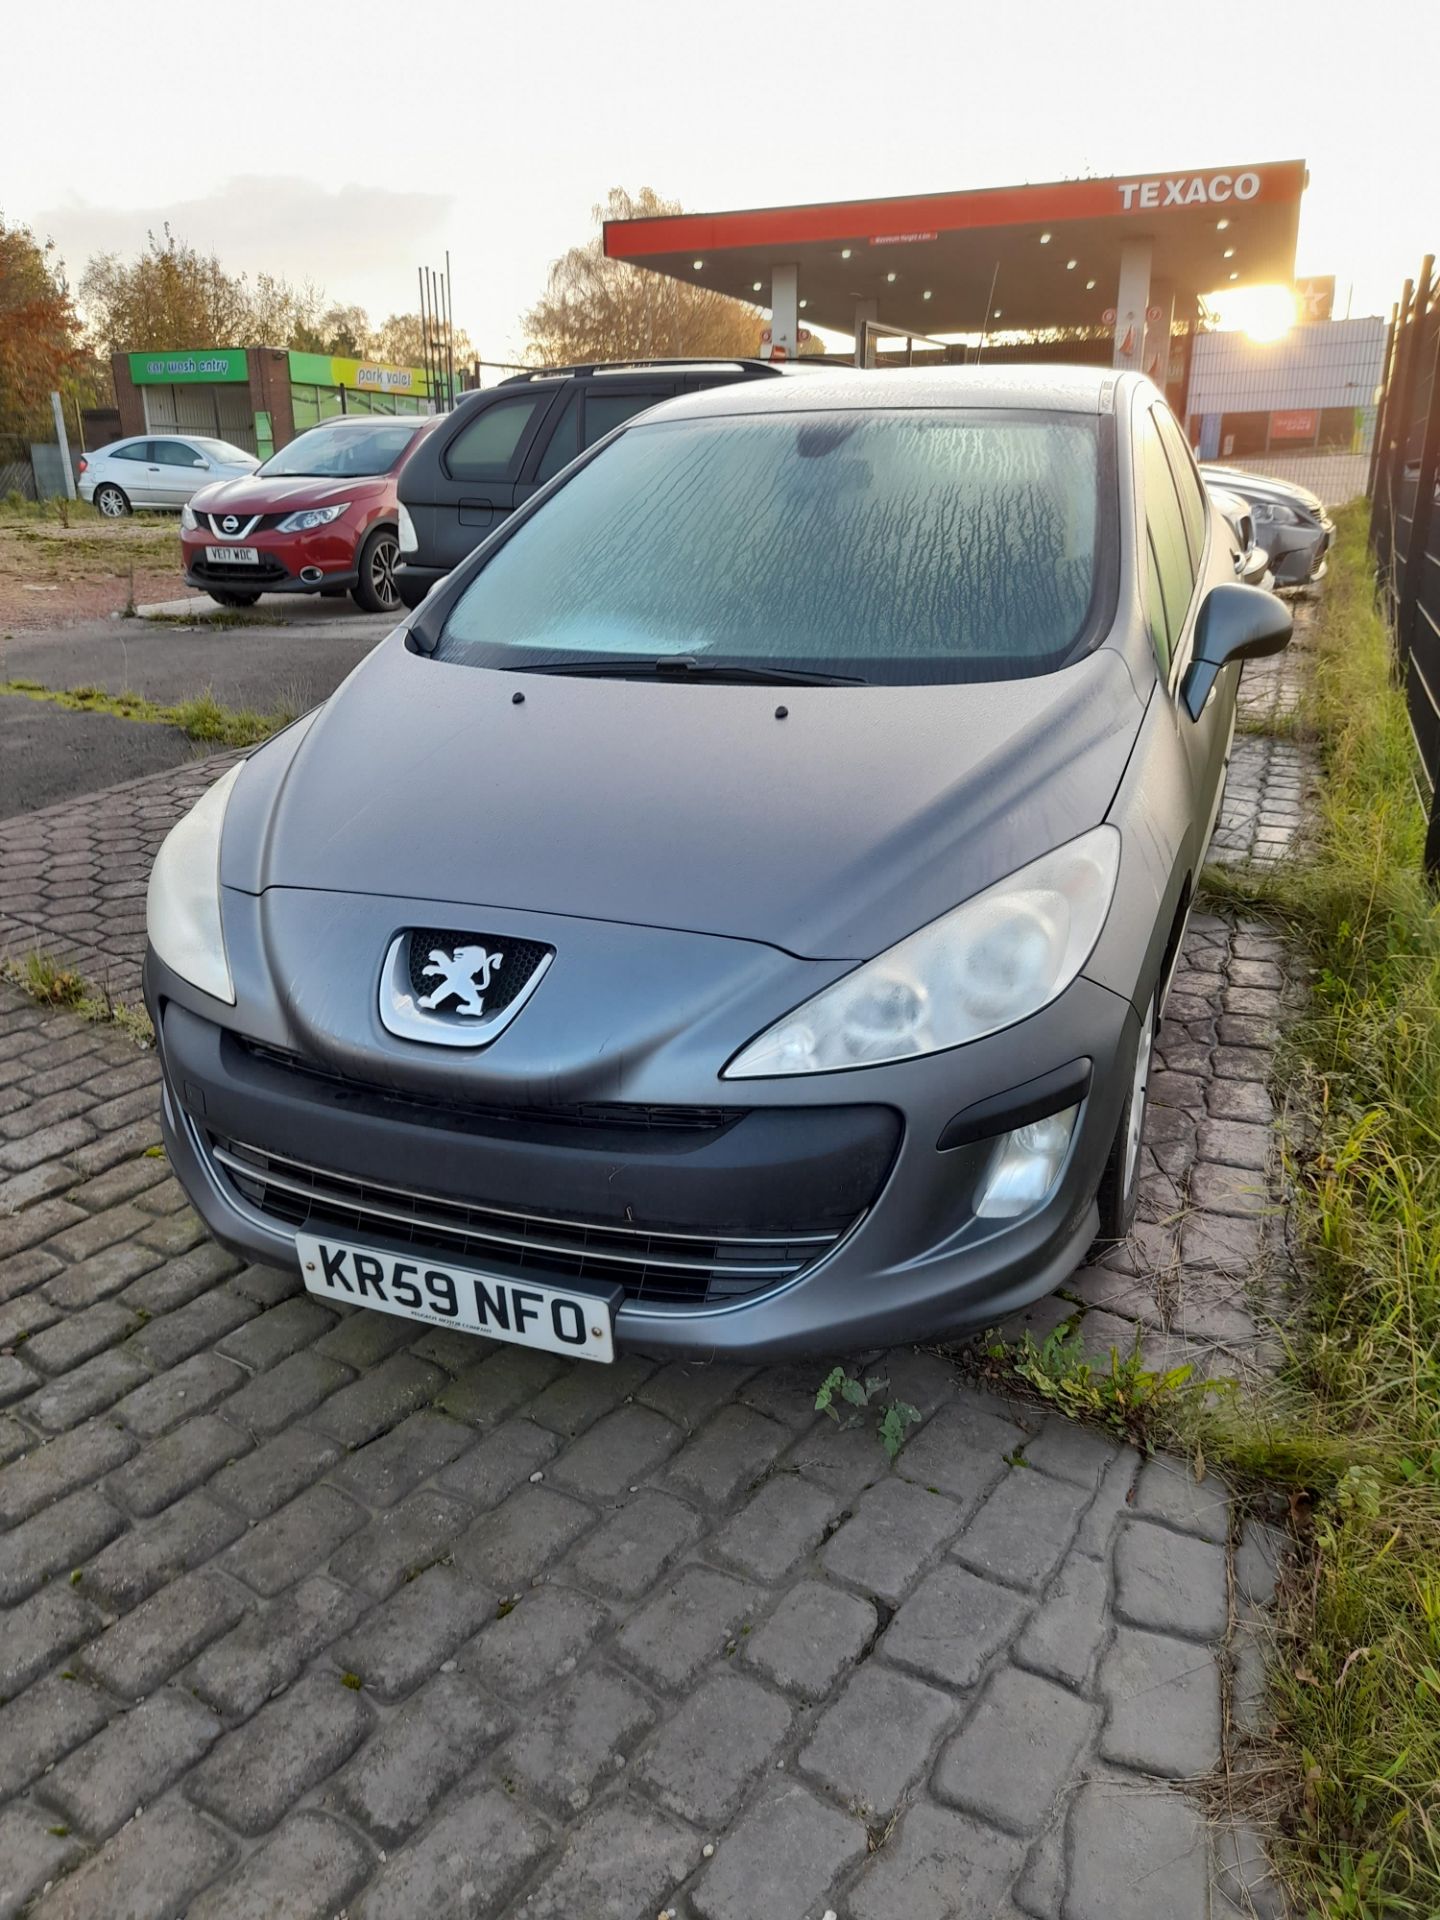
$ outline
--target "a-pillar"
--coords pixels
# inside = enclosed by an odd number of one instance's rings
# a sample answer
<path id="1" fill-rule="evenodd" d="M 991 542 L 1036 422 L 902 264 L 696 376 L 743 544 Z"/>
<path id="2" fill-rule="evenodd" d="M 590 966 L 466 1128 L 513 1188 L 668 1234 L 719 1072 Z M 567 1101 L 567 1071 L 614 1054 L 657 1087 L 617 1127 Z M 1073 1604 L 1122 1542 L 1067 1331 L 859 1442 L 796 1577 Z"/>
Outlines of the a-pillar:
<path id="1" fill-rule="evenodd" d="M 854 353 L 854 363 L 857 367 L 874 366 L 876 351 L 873 336 L 868 336 L 866 323 L 878 320 L 878 299 L 857 299 L 855 304 L 854 325 L 855 340 Z"/>
<path id="2" fill-rule="evenodd" d="M 1113 364 L 1117 369 L 1138 371 L 1142 368 L 1146 314 L 1149 303 L 1152 244 L 1149 239 L 1126 241 L 1122 246 L 1114 333 Z"/>
<path id="3" fill-rule="evenodd" d="M 1175 302 L 1173 287 L 1163 282 L 1156 282 L 1150 287 L 1146 310 L 1143 352 L 1143 369 L 1163 394 L 1167 385 Z"/>
<path id="4" fill-rule="evenodd" d="M 770 357 L 775 360 L 792 360 L 798 357 L 798 265 L 790 264 L 771 268 L 771 336 Z"/>

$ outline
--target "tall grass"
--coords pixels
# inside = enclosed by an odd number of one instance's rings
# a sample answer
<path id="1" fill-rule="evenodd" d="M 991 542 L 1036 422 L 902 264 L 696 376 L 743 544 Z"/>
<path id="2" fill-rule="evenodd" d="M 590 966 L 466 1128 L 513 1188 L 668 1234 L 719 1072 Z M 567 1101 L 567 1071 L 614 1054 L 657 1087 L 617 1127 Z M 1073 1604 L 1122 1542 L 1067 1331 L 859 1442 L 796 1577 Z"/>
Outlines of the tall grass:
<path id="1" fill-rule="evenodd" d="M 1322 752 L 1323 784 L 1315 858 L 1284 872 L 1246 878 L 1212 876 L 1211 896 L 1263 908 L 1288 920 L 1312 966 L 1310 1004 L 1280 1056 L 1293 1125 L 1289 1144 L 1305 1323 L 1278 1410 L 1221 1443 L 1236 1463 L 1294 1481 L 1298 1472 L 1316 1498 L 1312 1566 L 1289 1598 L 1272 1698 L 1295 1757 L 1281 1852 L 1312 1913 L 1328 1920 L 1440 1916 L 1440 914 L 1420 872 L 1424 825 L 1412 781 L 1413 749 L 1370 579 L 1360 508 L 1342 514 L 1330 588 L 1319 621 L 1317 671 L 1306 715 Z"/>

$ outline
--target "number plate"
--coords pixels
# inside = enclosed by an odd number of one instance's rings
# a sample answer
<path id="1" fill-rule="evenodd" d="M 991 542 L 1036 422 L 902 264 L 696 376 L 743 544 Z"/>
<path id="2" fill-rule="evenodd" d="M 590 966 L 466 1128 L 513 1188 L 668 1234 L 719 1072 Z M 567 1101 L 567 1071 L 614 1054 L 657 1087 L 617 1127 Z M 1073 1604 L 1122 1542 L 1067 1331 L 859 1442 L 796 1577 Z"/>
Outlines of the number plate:
<path id="1" fill-rule="evenodd" d="M 239 564 L 258 565 L 260 561 L 259 551 L 253 547 L 241 546 L 206 546 L 207 561 L 213 564 Z"/>
<path id="2" fill-rule="evenodd" d="M 419 1254 L 404 1256 L 370 1247 L 298 1234 L 295 1242 L 305 1288 L 322 1298 L 370 1308 L 435 1325 L 473 1332 L 575 1358 L 608 1363 L 614 1360 L 612 1309 L 609 1299 L 500 1278 Z"/>

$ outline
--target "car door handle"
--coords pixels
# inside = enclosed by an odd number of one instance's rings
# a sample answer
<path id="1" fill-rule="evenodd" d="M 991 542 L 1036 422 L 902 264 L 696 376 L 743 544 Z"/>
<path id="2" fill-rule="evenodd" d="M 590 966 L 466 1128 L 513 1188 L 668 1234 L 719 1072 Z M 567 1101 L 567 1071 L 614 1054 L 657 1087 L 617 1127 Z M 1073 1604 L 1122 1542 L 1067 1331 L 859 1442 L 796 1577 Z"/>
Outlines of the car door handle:
<path id="1" fill-rule="evenodd" d="M 153 473 L 157 473 L 161 470 L 159 466 L 151 466 L 147 467 L 147 471 Z"/>

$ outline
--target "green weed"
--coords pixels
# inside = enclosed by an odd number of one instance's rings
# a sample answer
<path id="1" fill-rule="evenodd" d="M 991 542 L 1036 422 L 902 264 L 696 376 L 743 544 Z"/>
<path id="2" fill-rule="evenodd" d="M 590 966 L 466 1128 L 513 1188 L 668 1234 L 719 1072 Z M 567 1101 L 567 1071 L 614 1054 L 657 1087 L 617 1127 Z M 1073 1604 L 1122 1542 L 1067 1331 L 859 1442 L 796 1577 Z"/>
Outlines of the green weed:
<path id="1" fill-rule="evenodd" d="M 143 1047 L 154 1046 L 154 1031 L 146 1009 L 114 1000 L 107 987 L 93 988 L 78 973 L 60 966 L 49 956 L 37 950 L 26 955 L 23 961 L 0 959 L 0 978 L 22 989 L 41 1005 L 63 1007 L 90 1023 L 112 1023 Z"/>
<path id="2" fill-rule="evenodd" d="M 115 694 L 98 687 L 86 685 L 70 689 L 50 689 L 27 679 L 0 681 L 0 696 L 22 697 L 76 711 L 105 713 L 134 723 L 172 725 L 193 741 L 216 747 L 245 747 L 259 744 L 293 722 L 296 713 L 286 708 L 266 714 L 223 708 L 209 691 L 172 705 L 163 705 L 127 689 Z"/>
<path id="3" fill-rule="evenodd" d="M 859 1424 L 860 1411 L 873 1408 L 878 1414 L 876 1433 L 889 1458 L 893 1461 L 903 1445 L 906 1429 L 922 1419 L 919 1411 L 908 1403 L 892 1399 L 882 1401 L 880 1397 L 888 1392 L 889 1378 L 875 1376 L 862 1380 L 853 1376 L 842 1366 L 835 1366 L 820 1385 L 815 1400 L 816 1410 L 827 1413 L 839 1426 L 847 1427 Z M 847 1415 L 841 1412 L 844 1407 L 858 1410 Z"/>
<path id="4" fill-rule="evenodd" d="M 1066 1416 L 1094 1422 L 1149 1452 L 1164 1440 L 1177 1438 L 1192 1428 L 1204 1403 L 1233 1388 L 1231 1381 L 1196 1380 L 1192 1366 L 1184 1363 L 1160 1372 L 1148 1368 L 1141 1357 L 1139 1328 L 1128 1353 L 1113 1346 L 1099 1359 L 1073 1321 L 1065 1321 L 1038 1344 L 1027 1330 L 1018 1346 L 1009 1346 L 995 1335 L 986 1336 L 985 1353 L 991 1368 L 1006 1371 Z"/>

